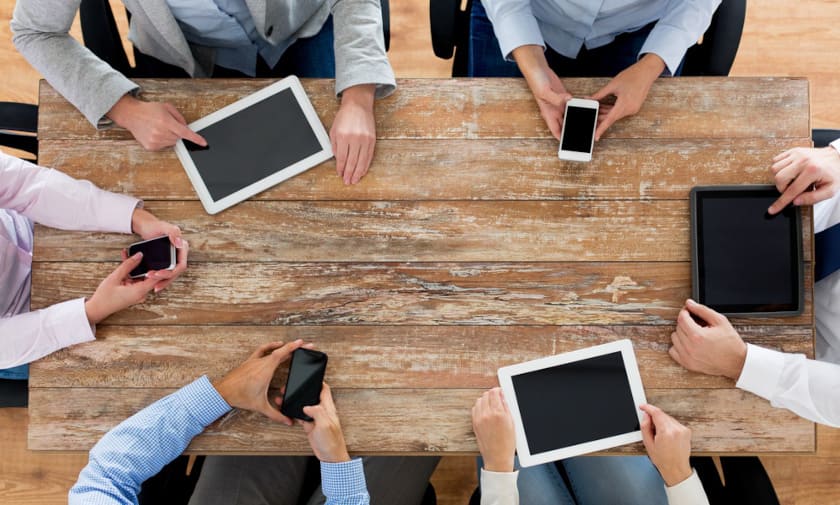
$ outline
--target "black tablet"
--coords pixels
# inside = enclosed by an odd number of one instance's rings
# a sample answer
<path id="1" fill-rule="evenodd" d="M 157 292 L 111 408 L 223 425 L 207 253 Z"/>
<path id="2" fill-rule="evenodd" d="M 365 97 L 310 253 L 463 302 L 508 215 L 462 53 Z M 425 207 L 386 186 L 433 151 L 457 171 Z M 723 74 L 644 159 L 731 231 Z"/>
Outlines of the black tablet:
<path id="1" fill-rule="evenodd" d="M 800 208 L 791 205 L 775 216 L 768 215 L 767 209 L 780 195 L 774 186 L 742 186 L 693 187 L 690 195 L 691 217 L 692 277 L 693 299 L 724 314 L 735 316 L 777 316 L 802 314 L 804 305 L 804 275 Z"/>

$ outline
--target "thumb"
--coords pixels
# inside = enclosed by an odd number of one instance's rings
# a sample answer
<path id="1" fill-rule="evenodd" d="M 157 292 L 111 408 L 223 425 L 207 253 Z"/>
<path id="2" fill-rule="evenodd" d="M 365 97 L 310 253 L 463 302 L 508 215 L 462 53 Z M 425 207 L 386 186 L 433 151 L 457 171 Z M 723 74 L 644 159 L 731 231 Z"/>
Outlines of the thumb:
<path id="1" fill-rule="evenodd" d="M 598 101 L 600 101 L 611 95 L 613 95 L 615 91 L 615 79 L 611 80 L 603 87 L 591 96 L 591 99 Z"/>
<path id="2" fill-rule="evenodd" d="M 640 429 L 642 436 L 644 445 L 648 453 L 652 452 L 654 445 L 654 429 L 652 421 L 650 417 L 645 411 L 642 416 L 642 420 L 640 424 Z"/>
<path id="3" fill-rule="evenodd" d="M 708 307 L 697 302 L 689 298 L 686 303 L 686 307 L 688 311 L 698 316 L 703 320 L 710 324 L 720 324 L 725 320 L 725 316 Z"/>
<path id="4" fill-rule="evenodd" d="M 554 90 L 550 88 L 546 88 L 541 95 L 540 98 L 546 102 L 554 106 L 561 108 L 565 107 L 566 103 L 572 96 L 568 93 L 559 93 Z"/>
<path id="5" fill-rule="evenodd" d="M 143 252 L 138 252 L 125 260 L 117 267 L 109 277 L 113 277 L 117 280 L 122 280 L 128 277 L 131 271 L 141 264 Z"/>
<path id="6" fill-rule="evenodd" d="M 613 106 L 607 114 L 600 121 L 597 127 L 595 134 L 595 140 L 599 141 L 601 137 L 612 124 L 620 118 L 620 111 L 618 106 Z"/>

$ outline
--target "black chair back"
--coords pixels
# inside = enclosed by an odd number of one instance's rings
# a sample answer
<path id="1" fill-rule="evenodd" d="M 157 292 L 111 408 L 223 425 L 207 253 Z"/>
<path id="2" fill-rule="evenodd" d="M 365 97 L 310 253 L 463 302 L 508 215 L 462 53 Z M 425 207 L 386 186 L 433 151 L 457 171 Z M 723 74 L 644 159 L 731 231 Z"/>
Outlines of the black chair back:
<path id="1" fill-rule="evenodd" d="M 37 133 L 38 111 L 37 105 L 12 102 L 0 102 L 0 145 L 29 153 L 37 160 L 38 150 Z"/>

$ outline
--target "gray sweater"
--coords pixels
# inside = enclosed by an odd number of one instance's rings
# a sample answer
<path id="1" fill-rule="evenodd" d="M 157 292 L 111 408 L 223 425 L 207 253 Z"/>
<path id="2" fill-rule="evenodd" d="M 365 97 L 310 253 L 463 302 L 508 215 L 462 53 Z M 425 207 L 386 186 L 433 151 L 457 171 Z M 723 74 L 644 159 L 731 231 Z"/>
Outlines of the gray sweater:
<path id="1" fill-rule="evenodd" d="M 17 0 L 11 25 L 15 47 L 45 78 L 95 126 L 107 124 L 106 114 L 124 94 L 139 92 L 139 86 L 101 60 L 68 34 L 81 0 Z M 380 0 L 245 0 L 260 35 L 273 44 L 291 38 L 303 38 L 317 35 L 331 12 L 334 20 L 336 73 L 336 94 L 357 84 L 377 84 L 376 97 L 388 96 L 395 88 L 395 79 L 384 49 Z M 129 38 L 141 52 L 183 69 L 192 77 L 209 77 L 214 65 L 214 50 L 189 45 L 165 0 L 122 0 L 132 15 Z"/>

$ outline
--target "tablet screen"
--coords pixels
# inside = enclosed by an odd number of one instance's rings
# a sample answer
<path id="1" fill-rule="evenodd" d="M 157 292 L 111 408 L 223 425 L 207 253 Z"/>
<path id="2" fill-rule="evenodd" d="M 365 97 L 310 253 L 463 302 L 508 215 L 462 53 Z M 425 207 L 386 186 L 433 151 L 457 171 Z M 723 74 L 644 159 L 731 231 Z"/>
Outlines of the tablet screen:
<path id="1" fill-rule="evenodd" d="M 773 217 L 766 210 L 779 197 L 776 189 L 754 190 L 714 191 L 698 191 L 696 196 L 697 248 L 699 301 L 723 313 L 796 311 L 799 307 L 799 280 L 797 220 L 796 209 L 791 206 Z"/>
<path id="2" fill-rule="evenodd" d="M 612 353 L 512 376 L 512 382 L 530 453 L 536 454 L 640 430 L 638 416 L 621 352 L 617 351 Z"/>
<path id="3" fill-rule="evenodd" d="M 207 140 L 209 148 L 188 147 L 188 152 L 212 199 L 217 201 L 278 172 L 314 154 L 321 152 L 322 148 L 292 90 L 287 88 L 260 101 L 232 115 L 197 131 Z"/>

